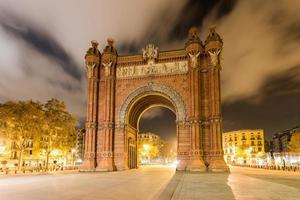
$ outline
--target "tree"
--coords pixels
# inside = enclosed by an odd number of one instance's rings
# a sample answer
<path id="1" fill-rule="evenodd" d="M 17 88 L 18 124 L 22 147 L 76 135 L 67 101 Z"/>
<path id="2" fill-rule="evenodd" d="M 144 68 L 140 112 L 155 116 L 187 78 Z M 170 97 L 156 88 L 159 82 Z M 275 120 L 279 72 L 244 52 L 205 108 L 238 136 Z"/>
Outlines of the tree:
<path id="1" fill-rule="evenodd" d="M 250 146 L 245 144 L 243 144 L 237 147 L 235 156 L 234 160 L 243 159 L 245 163 L 245 161 L 250 157 Z"/>
<path id="2" fill-rule="evenodd" d="M 10 102 L 12 101 L 0 105 L 0 130 L 4 133 L 6 137 L 12 141 L 12 148 L 17 152 L 18 158 L 18 167 L 20 171 L 21 167 L 24 151 L 28 148 L 33 148 L 33 144 L 39 140 L 39 135 L 42 130 L 40 125 L 43 120 L 43 112 L 41 103 L 31 101 L 26 101 Z"/>
<path id="3" fill-rule="evenodd" d="M 140 163 L 143 159 L 145 159 L 149 161 L 158 157 L 159 155 L 159 146 L 158 144 L 151 141 L 143 141 L 138 143 L 138 159 Z"/>
<path id="4" fill-rule="evenodd" d="M 300 131 L 296 132 L 292 135 L 292 136 L 290 141 L 288 145 L 288 149 L 292 152 L 294 152 L 299 153 L 300 151 Z"/>
<path id="5" fill-rule="evenodd" d="M 60 101 L 55 99 L 48 100 L 44 106 L 45 124 L 44 129 L 42 137 L 42 144 L 41 146 L 44 150 L 46 154 L 46 169 L 48 169 L 49 161 L 50 154 L 55 150 L 61 151 L 63 155 L 67 156 L 67 154 L 71 152 L 72 148 L 74 148 L 76 144 L 76 132 L 75 128 L 76 122 L 75 118 L 67 111 L 64 102 Z"/>

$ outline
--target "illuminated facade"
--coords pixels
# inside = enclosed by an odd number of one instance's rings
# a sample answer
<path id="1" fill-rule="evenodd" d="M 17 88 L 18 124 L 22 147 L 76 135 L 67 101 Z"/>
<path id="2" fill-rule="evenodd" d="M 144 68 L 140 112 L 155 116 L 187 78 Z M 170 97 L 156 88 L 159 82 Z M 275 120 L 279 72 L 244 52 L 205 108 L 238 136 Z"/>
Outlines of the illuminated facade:
<path id="1" fill-rule="evenodd" d="M 41 137 L 39 141 L 34 142 L 31 140 L 27 140 L 23 144 L 25 148 L 22 151 L 22 157 L 20 165 L 23 166 L 37 166 L 40 164 L 44 166 L 47 158 L 45 149 L 44 145 L 48 142 L 46 137 Z M 7 138 L 3 136 L 0 139 L 0 167 L 5 163 L 6 167 L 15 167 L 19 164 L 20 154 L 20 150 L 18 150 L 16 142 Z M 54 161 L 58 163 L 64 163 L 64 165 L 73 164 L 75 157 L 75 152 L 73 148 L 66 156 L 61 150 L 57 149 L 53 149 L 49 156 L 49 163 L 54 163 Z"/>
<path id="2" fill-rule="evenodd" d="M 146 133 L 139 133 L 138 136 L 138 162 L 140 163 L 144 163 L 149 162 L 153 159 L 158 158 L 160 154 L 162 151 L 164 141 L 157 135 L 153 133 L 148 132 Z"/>
<path id="3" fill-rule="evenodd" d="M 258 164 L 258 162 L 263 162 L 265 154 L 264 145 L 264 133 L 263 129 L 247 129 L 245 130 L 239 130 L 228 132 L 223 133 L 223 143 L 224 157 L 225 161 L 229 164 Z"/>
<path id="4" fill-rule="evenodd" d="M 291 152 L 288 146 L 290 142 L 293 135 L 293 134 L 298 133 L 300 132 L 300 126 L 296 126 L 296 127 L 279 132 L 275 134 L 274 135 L 272 139 L 269 143 L 269 146 L 267 156 L 267 161 L 268 165 L 281 165 L 281 166 L 285 165 L 287 166 L 300 165 L 300 153 L 298 152 Z"/>
<path id="5" fill-rule="evenodd" d="M 11 159 L 11 146 L 10 142 L 9 142 L 2 137 L 0 137 L 0 162 L 7 161 Z"/>
<path id="6" fill-rule="evenodd" d="M 98 49 L 98 43 L 93 41 L 85 56 L 85 61 L 87 73 L 87 111 L 84 161 L 82 167 L 82 171 L 108 171 L 132 169 L 137 167 L 137 157 L 138 127 L 139 119 L 143 112 L 152 107 L 163 106 L 173 111 L 176 115 L 177 149 L 177 170 L 198 171 L 228 171 L 228 167 L 223 159 L 222 140 L 222 123 L 220 85 L 221 68 L 223 41 L 213 26 L 204 43 L 200 41 L 196 27 L 190 30 L 184 47 L 178 50 L 160 51 L 154 45 L 150 44 L 140 53 L 132 55 L 119 55 L 113 41 L 109 39 L 107 45 L 101 53 Z"/>
<path id="7" fill-rule="evenodd" d="M 0 137 L 0 162 L 7 163 L 6 166 L 9 167 L 14 167 L 18 162 L 19 155 L 16 147 L 16 144 L 12 141 L 4 137 Z M 26 144 L 24 144 L 26 147 L 22 153 L 23 161 L 26 164 L 30 164 L 28 163 L 34 162 L 38 160 L 38 157 L 36 151 L 34 151 L 33 144 L 33 142 L 29 140 Z"/>
<path id="8" fill-rule="evenodd" d="M 151 143 L 155 145 L 158 145 L 162 143 L 162 141 L 159 135 L 149 132 L 145 133 L 139 133 L 138 136 L 138 143 Z"/>
<path id="9" fill-rule="evenodd" d="M 275 134 L 274 135 L 272 139 L 272 146 L 270 150 L 273 152 L 279 153 L 282 152 L 289 152 L 288 145 L 290 141 L 293 134 L 297 132 L 300 132 L 300 126 L 298 126 L 293 128 L 285 130 Z"/>

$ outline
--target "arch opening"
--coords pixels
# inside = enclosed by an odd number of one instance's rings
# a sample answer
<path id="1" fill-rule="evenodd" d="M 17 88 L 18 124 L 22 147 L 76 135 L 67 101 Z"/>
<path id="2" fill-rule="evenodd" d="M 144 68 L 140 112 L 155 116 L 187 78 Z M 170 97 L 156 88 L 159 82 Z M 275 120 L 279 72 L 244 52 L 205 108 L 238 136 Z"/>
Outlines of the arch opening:
<path id="1" fill-rule="evenodd" d="M 144 165 L 153 164 L 175 166 L 177 158 L 177 143 L 176 120 L 176 113 L 170 109 L 165 107 L 159 106 L 154 106 L 144 112 L 141 116 L 138 125 L 138 155 L 137 157 L 139 165 Z"/>
<path id="2" fill-rule="evenodd" d="M 150 157 L 156 158 L 156 162 L 160 159 L 161 162 L 163 162 L 163 158 L 159 158 L 159 153 L 165 150 L 162 148 L 172 148 L 173 154 L 177 155 L 176 148 L 172 147 L 177 147 L 177 143 L 174 142 L 177 141 L 176 125 L 177 113 L 178 112 L 173 102 L 166 96 L 160 93 L 150 92 L 152 93 L 144 94 L 142 95 L 133 102 L 130 106 L 127 113 L 125 122 L 126 126 L 126 139 L 127 143 L 126 147 L 127 151 L 127 164 L 129 169 L 137 168 L 139 164 L 145 164 L 145 162 L 141 162 L 142 158 L 147 158 L 148 162 L 150 161 Z M 156 108 L 160 108 L 172 114 L 173 116 L 173 134 L 174 140 L 172 145 L 165 142 L 161 136 L 156 133 L 143 133 L 146 129 L 141 129 L 140 124 L 143 120 L 143 116 L 153 109 L 158 109 Z M 141 139 L 139 143 L 139 138 Z M 152 125 L 155 126 L 155 123 Z M 151 152 L 151 156 L 149 156 Z M 144 154 L 143 156 L 140 154 Z"/>

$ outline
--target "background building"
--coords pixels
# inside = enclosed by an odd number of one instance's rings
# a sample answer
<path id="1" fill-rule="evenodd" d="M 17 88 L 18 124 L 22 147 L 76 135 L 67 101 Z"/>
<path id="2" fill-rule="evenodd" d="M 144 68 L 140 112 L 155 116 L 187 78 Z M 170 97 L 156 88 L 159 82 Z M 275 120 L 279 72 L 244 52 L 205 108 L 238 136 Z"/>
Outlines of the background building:
<path id="1" fill-rule="evenodd" d="M 264 146 L 264 133 L 263 129 L 247 129 L 245 130 L 239 130 L 223 133 L 223 143 L 224 157 L 225 161 L 229 164 L 261 164 L 264 160 L 265 153 Z"/>
<path id="2" fill-rule="evenodd" d="M 267 152 L 267 161 L 268 165 L 279 165 L 284 166 L 295 165 L 299 165 L 300 163 L 300 152 L 291 152 L 289 148 L 289 144 L 293 135 L 300 132 L 300 126 L 297 126 L 290 129 L 287 129 L 279 132 L 275 134 L 274 135 L 271 141 L 269 141 L 267 146 L 268 148 L 266 152 Z"/>
<path id="3" fill-rule="evenodd" d="M 279 132 L 275 134 L 274 135 L 272 139 L 272 149 L 270 149 L 274 152 L 287 152 L 289 151 L 288 146 L 289 143 L 293 134 L 297 132 L 300 132 L 300 126 L 299 126 Z"/>
<path id="4" fill-rule="evenodd" d="M 138 136 L 138 162 L 141 164 L 175 164 L 173 163 L 177 161 L 177 141 L 165 141 L 161 139 L 159 135 L 152 133 L 149 132 L 145 133 L 140 133 Z"/>
<path id="5" fill-rule="evenodd" d="M 142 133 L 138 134 L 138 163 L 143 164 L 158 162 L 158 161 L 160 154 L 162 151 L 164 141 L 157 135 L 153 133 L 148 132 L 146 133 Z"/>
<path id="6" fill-rule="evenodd" d="M 17 148 L 15 142 L 7 138 L 0 134 L 0 168 L 5 166 L 6 167 L 12 167 L 16 166 L 17 163 L 18 165 L 18 160 L 19 156 L 17 152 Z M 39 155 L 40 157 L 40 152 L 33 146 L 33 142 L 29 140 L 29 141 L 26 142 L 24 151 L 22 153 L 23 158 L 22 162 L 26 165 L 33 165 L 39 162 L 40 160 Z"/>

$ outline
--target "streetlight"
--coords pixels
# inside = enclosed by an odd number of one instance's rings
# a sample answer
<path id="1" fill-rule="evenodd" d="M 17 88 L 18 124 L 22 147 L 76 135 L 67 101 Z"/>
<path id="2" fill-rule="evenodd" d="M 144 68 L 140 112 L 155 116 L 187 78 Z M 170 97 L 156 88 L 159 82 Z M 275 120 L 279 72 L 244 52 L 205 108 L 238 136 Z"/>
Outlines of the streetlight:
<path id="1" fill-rule="evenodd" d="M 6 149 L 5 146 L 0 146 L 0 154 L 4 153 Z"/>
<path id="2" fill-rule="evenodd" d="M 60 151 L 56 149 L 54 150 L 52 150 L 51 154 L 54 156 L 58 156 L 60 153 Z"/>
<path id="3" fill-rule="evenodd" d="M 149 151 L 150 147 L 150 145 L 148 144 L 143 144 L 143 148 L 145 151 Z"/>

